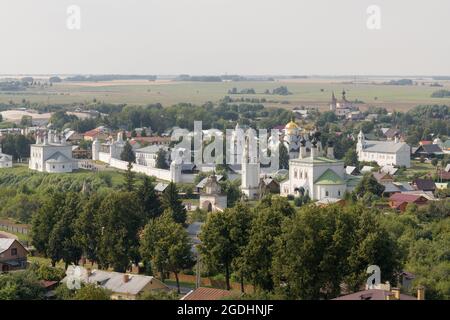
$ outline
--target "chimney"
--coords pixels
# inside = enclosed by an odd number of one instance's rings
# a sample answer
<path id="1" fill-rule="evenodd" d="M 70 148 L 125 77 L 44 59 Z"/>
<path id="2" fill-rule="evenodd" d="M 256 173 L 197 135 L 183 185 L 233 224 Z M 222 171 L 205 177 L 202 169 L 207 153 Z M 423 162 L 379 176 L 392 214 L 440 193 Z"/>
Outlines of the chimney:
<path id="1" fill-rule="evenodd" d="M 327 150 L 327 158 L 332 159 L 336 158 L 334 156 L 334 148 L 332 147 L 328 147 Z"/>
<path id="2" fill-rule="evenodd" d="M 392 294 L 393 294 L 395 299 L 398 300 L 400 300 L 400 289 L 396 287 L 395 287 L 391 289 Z"/>
<path id="3" fill-rule="evenodd" d="M 423 286 L 419 286 L 417 289 L 417 300 L 425 300 L 425 288 Z"/>
<path id="4" fill-rule="evenodd" d="M 125 283 L 129 282 L 130 278 L 128 274 L 124 274 L 123 277 L 123 282 Z"/>
<path id="5" fill-rule="evenodd" d="M 311 151 L 310 154 L 311 158 L 313 158 L 317 156 L 317 147 L 315 143 L 312 143 L 311 147 Z"/>

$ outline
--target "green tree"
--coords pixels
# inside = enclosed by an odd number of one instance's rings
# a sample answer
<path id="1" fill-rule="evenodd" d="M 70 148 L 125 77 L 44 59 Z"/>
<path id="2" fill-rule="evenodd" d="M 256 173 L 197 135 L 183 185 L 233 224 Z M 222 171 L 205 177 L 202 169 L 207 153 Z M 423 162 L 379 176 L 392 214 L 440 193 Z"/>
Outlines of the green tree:
<path id="1" fill-rule="evenodd" d="M 140 219 L 138 202 L 136 197 L 133 193 L 127 192 L 112 192 L 105 197 L 102 202 L 99 210 L 100 214 L 99 220 L 100 234 L 100 239 L 98 251 L 99 262 L 102 267 L 112 266 L 117 272 L 124 272 L 129 268 L 131 263 L 139 261 L 138 249 L 139 245 L 138 232 L 142 222 Z"/>
<path id="2" fill-rule="evenodd" d="M 163 149 L 162 148 L 158 150 L 157 155 L 155 167 L 161 169 L 166 169 L 169 167 L 166 160 L 167 152 Z"/>
<path id="3" fill-rule="evenodd" d="M 23 116 L 22 117 L 20 123 L 21 126 L 26 127 L 31 127 L 32 125 L 32 117 L 30 116 L 25 115 Z"/>
<path id="4" fill-rule="evenodd" d="M 248 205 L 242 202 L 238 202 L 233 208 L 228 210 L 228 214 L 230 215 L 230 238 L 236 248 L 236 255 L 232 261 L 233 270 L 239 274 L 241 288 L 241 292 L 244 292 L 244 280 L 246 276 L 245 251 L 250 238 L 250 232 L 254 216 Z"/>
<path id="5" fill-rule="evenodd" d="M 369 193 L 379 196 L 383 194 L 385 187 L 379 183 L 378 182 L 372 174 L 373 173 L 366 173 L 361 180 L 356 186 L 354 191 L 356 195 L 360 198 Z"/>
<path id="6" fill-rule="evenodd" d="M 125 182 L 123 187 L 126 191 L 131 192 L 133 192 L 135 188 L 135 174 L 132 170 L 133 166 L 132 162 L 128 162 L 127 169 L 124 174 Z"/>
<path id="7" fill-rule="evenodd" d="M 54 226 L 58 223 L 61 213 L 61 211 L 64 206 L 65 199 L 62 193 L 50 193 L 45 199 L 40 209 L 33 215 L 32 220 L 31 237 L 33 246 L 35 247 L 37 251 L 48 257 L 49 242 Z M 52 260 L 52 265 L 56 265 L 56 261 Z"/>
<path id="8" fill-rule="evenodd" d="M 159 198 L 156 193 L 154 187 L 155 187 L 153 181 L 149 177 L 145 176 L 142 184 L 137 191 L 137 195 L 142 209 L 144 224 L 150 219 L 156 218 L 161 215 L 161 204 Z"/>
<path id="9" fill-rule="evenodd" d="M 94 284 L 86 284 L 81 287 L 81 288 L 77 290 L 73 298 L 75 300 L 110 300 L 111 292 L 108 290 L 102 288 Z"/>
<path id="10" fill-rule="evenodd" d="M 288 170 L 289 168 L 289 154 L 288 150 L 284 144 L 285 143 L 280 143 L 279 146 L 279 168 Z"/>
<path id="11" fill-rule="evenodd" d="M 162 208 L 171 212 L 172 215 L 175 222 L 182 224 L 184 224 L 186 220 L 187 215 L 186 210 L 179 195 L 178 189 L 175 183 L 171 182 L 164 191 L 161 198 Z"/>
<path id="12" fill-rule="evenodd" d="M 125 145 L 122 152 L 121 151 L 120 158 L 123 161 L 134 163 L 136 159 L 135 154 L 131 145 L 129 142 L 130 141 L 126 141 Z"/>
<path id="13" fill-rule="evenodd" d="M 273 290 L 272 261 L 276 248 L 273 240 L 281 234 L 281 226 L 284 219 L 293 215 L 295 211 L 286 199 L 279 197 L 271 197 L 269 196 L 262 199 L 254 210 L 257 214 L 252 224 L 249 241 L 245 250 L 245 260 L 247 276 L 254 286 L 260 290 L 269 291 Z"/>
<path id="14" fill-rule="evenodd" d="M 164 273 L 168 271 L 174 273 L 176 280 L 178 293 L 180 293 L 180 287 L 178 275 L 181 270 L 189 268 L 194 265 L 194 261 L 191 249 L 192 246 L 187 232 L 180 224 L 175 222 L 170 214 L 167 212 L 158 218 L 149 221 L 144 230 L 141 240 L 140 253 L 145 264 L 151 264 L 155 270 L 160 271 L 162 280 L 164 277 Z"/>
<path id="15" fill-rule="evenodd" d="M 358 167 L 359 165 L 358 156 L 356 150 L 353 148 L 349 148 L 351 149 L 348 149 L 344 156 L 344 162 L 345 166 L 353 166 Z"/>
<path id="16" fill-rule="evenodd" d="M 75 236 L 75 222 L 78 216 L 80 209 L 80 199 L 78 194 L 72 192 L 67 194 L 65 197 L 63 206 L 57 217 L 57 221 L 53 227 L 49 236 L 48 248 L 47 249 L 47 254 L 51 259 L 53 264 L 62 259 L 65 263 L 66 267 L 71 263 L 78 264 L 79 259 L 81 258 L 82 250 Z"/>
<path id="17" fill-rule="evenodd" d="M 38 278 L 34 272 L 27 270 L 23 270 L 25 271 L 20 271 L 3 274 L 0 274 L 0 300 L 39 300 L 44 298 L 45 290 L 40 284 Z"/>
<path id="18" fill-rule="evenodd" d="M 231 237 L 231 221 L 229 211 L 231 209 L 226 209 L 222 212 L 219 212 L 209 215 L 205 223 L 199 236 L 202 242 L 200 249 L 203 259 L 209 270 L 216 271 L 224 271 L 225 273 L 226 287 L 229 291 L 231 287 L 230 283 L 231 269 L 231 265 L 233 261 L 237 256 L 237 248 Z"/>
<path id="19" fill-rule="evenodd" d="M 95 193 L 88 198 L 90 199 L 84 199 L 85 203 L 81 211 L 79 216 L 75 222 L 75 234 L 81 248 L 84 256 L 91 261 L 96 262 L 98 259 L 98 249 L 100 240 L 100 236 L 99 213 L 103 198 L 100 194 Z"/>

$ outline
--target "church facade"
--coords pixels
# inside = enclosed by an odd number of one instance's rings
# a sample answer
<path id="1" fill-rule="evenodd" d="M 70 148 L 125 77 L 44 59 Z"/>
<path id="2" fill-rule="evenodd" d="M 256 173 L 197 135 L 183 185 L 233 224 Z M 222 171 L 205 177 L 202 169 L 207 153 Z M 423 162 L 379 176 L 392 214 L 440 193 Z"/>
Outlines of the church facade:
<path id="1" fill-rule="evenodd" d="M 336 199 L 342 199 L 347 191 L 347 180 L 344 168 L 344 162 L 334 158 L 334 151 L 332 145 L 329 145 L 326 153 L 319 151 L 317 146 L 319 141 L 315 136 L 311 142 L 311 148 L 309 153 L 306 148 L 306 141 L 302 139 L 298 158 L 289 160 L 289 176 L 287 180 L 281 183 L 280 188 L 280 195 L 285 196 L 291 195 L 294 196 L 309 196 L 311 200 Z"/>
<path id="2" fill-rule="evenodd" d="M 369 162 L 375 161 L 380 167 L 389 165 L 394 166 L 404 166 L 408 169 L 411 165 L 411 147 L 404 142 L 401 142 L 397 135 L 393 141 L 374 141 L 366 140 L 362 131 L 360 131 L 356 148 L 356 151 L 358 155 L 358 160 Z"/>
<path id="3" fill-rule="evenodd" d="M 30 151 L 29 169 L 41 172 L 56 173 L 65 173 L 72 172 L 73 170 L 78 168 L 78 163 L 72 156 L 72 146 L 66 143 L 65 139 L 53 131 L 49 131 L 47 135 L 37 137 L 36 144 L 32 145 Z"/>

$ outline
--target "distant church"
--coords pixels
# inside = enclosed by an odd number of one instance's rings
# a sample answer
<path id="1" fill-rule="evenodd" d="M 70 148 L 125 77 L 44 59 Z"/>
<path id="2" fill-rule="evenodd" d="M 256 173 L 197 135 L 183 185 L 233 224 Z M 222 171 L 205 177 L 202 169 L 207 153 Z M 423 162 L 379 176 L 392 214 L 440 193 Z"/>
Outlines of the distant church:
<path id="1" fill-rule="evenodd" d="M 337 101 L 339 100 L 335 97 L 334 91 L 332 94 L 330 106 L 330 111 L 332 111 L 339 117 L 345 117 L 345 116 L 353 111 L 357 110 L 352 102 L 348 101 L 346 97 L 346 93 L 344 89 L 342 93 L 342 97 L 341 101 Z"/>
<path id="2" fill-rule="evenodd" d="M 55 132 L 50 130 L 47 134 L 37 136 L 36 144 L 31 145 L 29 165 L 29 169 L 41 172 L 56 173 L 65 173 L 72 172 L 73 170 L 78 168 L 77 160 L 72 158 L 72 145 L 66 143 L 65 138 L 61 135 L 59 135 Z"/>

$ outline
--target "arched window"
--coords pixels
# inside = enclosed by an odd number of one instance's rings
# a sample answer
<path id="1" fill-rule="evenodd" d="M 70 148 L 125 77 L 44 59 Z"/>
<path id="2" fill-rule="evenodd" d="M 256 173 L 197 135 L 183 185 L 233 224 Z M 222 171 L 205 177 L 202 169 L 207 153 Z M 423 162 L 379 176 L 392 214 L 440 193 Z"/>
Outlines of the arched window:
<path id="1" fill-rule="evenodd" d="M 327 190 L 325 193 L 326 198 L 327 197 L 329 196 L 329 192 Z"/>

